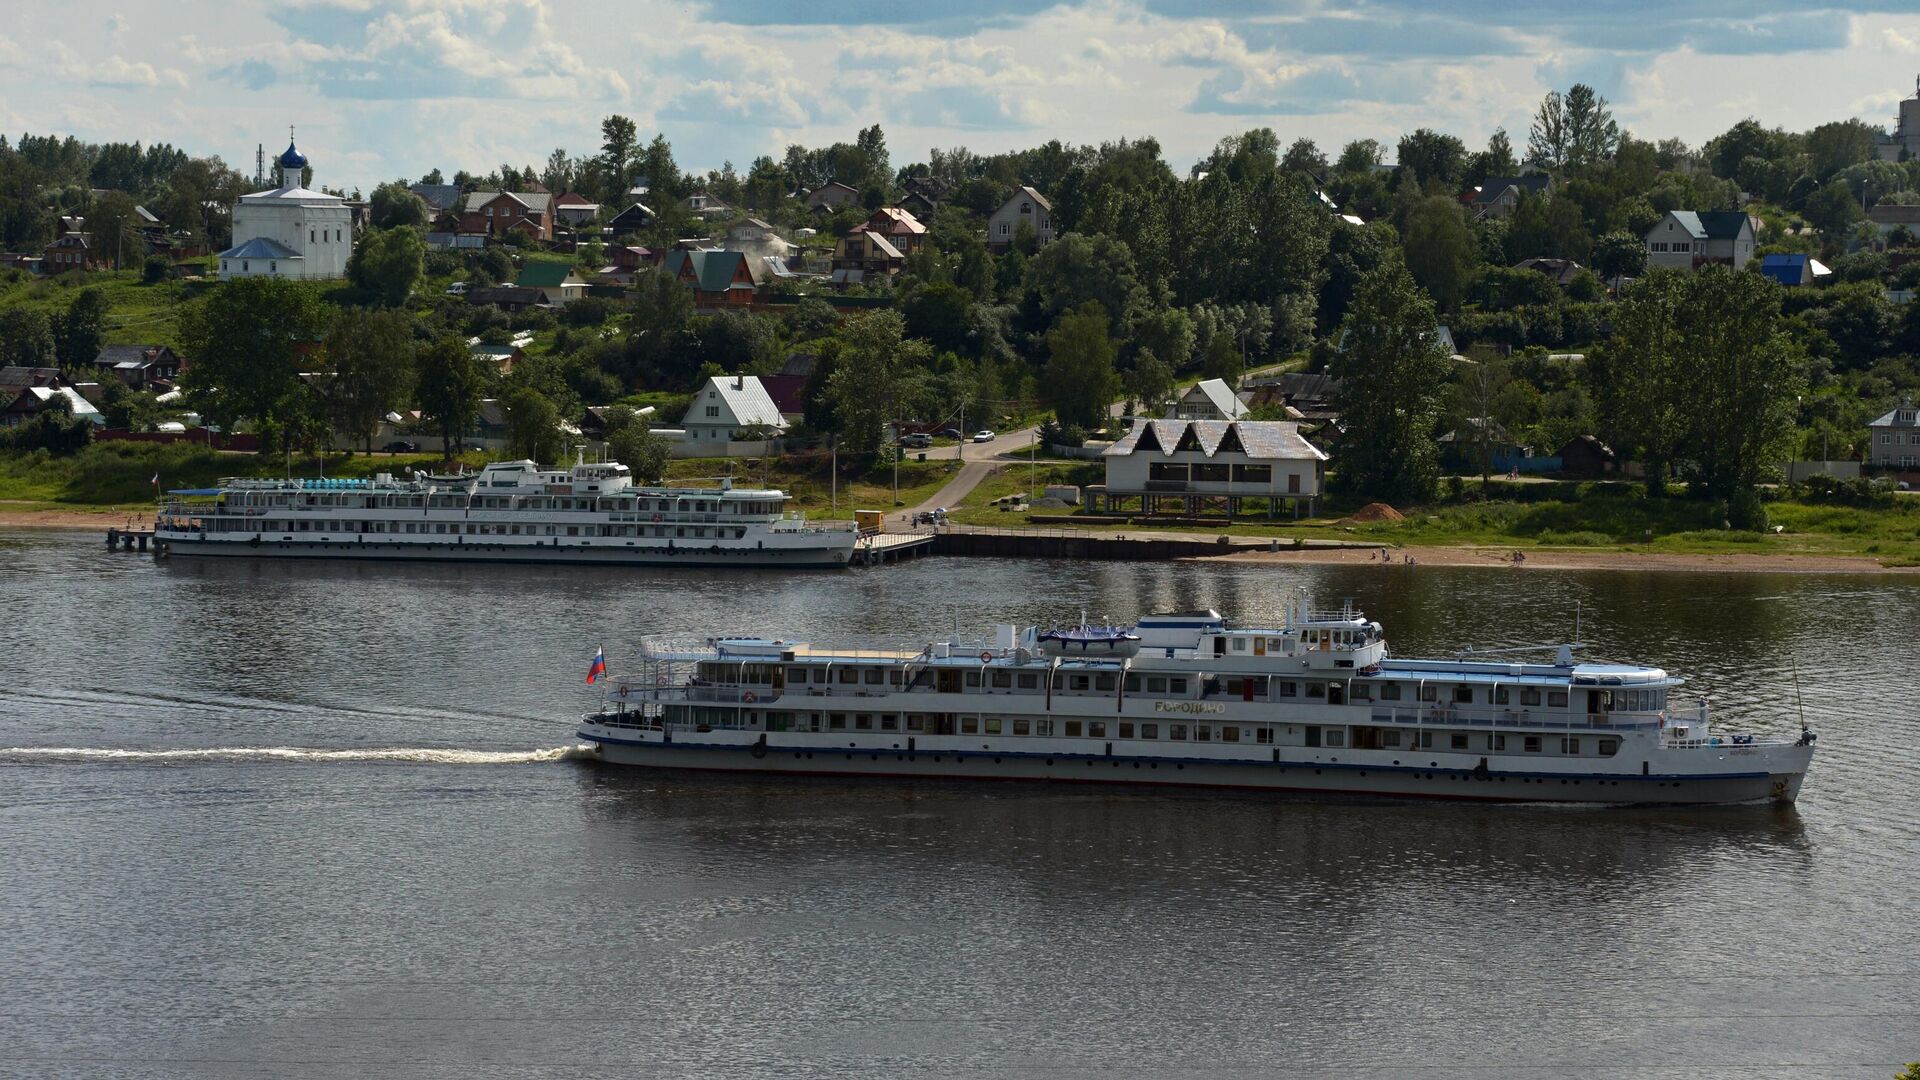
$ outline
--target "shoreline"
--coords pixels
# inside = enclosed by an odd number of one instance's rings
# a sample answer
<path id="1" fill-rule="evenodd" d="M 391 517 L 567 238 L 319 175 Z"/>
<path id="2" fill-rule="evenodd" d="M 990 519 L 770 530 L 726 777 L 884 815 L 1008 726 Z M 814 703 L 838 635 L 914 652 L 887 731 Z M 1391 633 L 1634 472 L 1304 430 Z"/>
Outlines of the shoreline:
<path id="1" fill-rule="evenodd" d="M 1678 572 L 1908 574 L 1920 573 L 1920 567 L 1890 567 L 1867 555 L 1642 552 L 1606 550 L 1525 549 L 1525 561 L 1516 565 L 1508 560 L 1515 548 L 1483 545 L 1401 547 L 1391 549 L 1392 565 L 1399 569 L 1416 569 L 1421 565 L 1455 567 L 1503 567 L 1518 571 L 1547 570 L 1629 570 Z M 38 510 L 0 509 L 0 529 L 104 533 L 108 528 L 151 527 L 150 515 L 126 510 L 90 510 L 51 508 Z M 1273 564 L 1378 566 L 1377 547 L 1344 546 L 1273 550 L 1243 550 L 1229 554 L 1180 556 L 1176 561 L 1235 562 Z M 1411 567 L 1403 561 L 1410 555 L 1415 559 Z"/>

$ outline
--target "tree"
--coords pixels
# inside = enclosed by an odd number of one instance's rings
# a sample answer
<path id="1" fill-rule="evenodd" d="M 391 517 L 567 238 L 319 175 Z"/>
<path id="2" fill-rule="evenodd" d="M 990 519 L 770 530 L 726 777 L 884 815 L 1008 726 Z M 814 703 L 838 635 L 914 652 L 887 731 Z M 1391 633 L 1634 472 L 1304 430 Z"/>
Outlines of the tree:
<path id="1" fill-rule="evenodd" d="M 602 120 L 601 129 L 603 139 L 601 155 L 609 189 L 602 193 L 604 201 L 611 203 L 619 200 L 627 191 L 638 145 L 637 128 L 631 119 L 618 115 L 611 115 Z"/>
<path id="2" fill-rule="evenodd" d="M 576 170 L 575 164 L 564 148 L 556 148 L 550 154 L 540 176 L 540 183 L 549 192 L 558 195 L 572 188 Z"/>
<path id="3" fill-rule="evenodd" d="M 522 386 L 510 391 L 502 403 L 507 413 L 508 445 L 510 454 L 538 462 L 554 463 L 560 461 L 566 452 L 559 426 L 561 418 L 558 410 L 547 397 L 531 387 Z"/>
<path id="4" fill-rule="evenodd" d="M 136 205 L 132 197 L 124 192 L 111 191 L 96 198 L 86 215 L 87 230 L 92 234 L 96 250 L 109 260 L 115 269 L 121 269 L 124 255 L 138 249 L 139 233 L 136 221 Z"/>
<path id="5" fill-rule="evenodd" d="M 1046 336 L 1048 357 L 1043 374 L 1041 396 L 1062 423 L 1088 428 L 1101 426 L 1110 404 L 1118 394 L 1118 380 L 1114 365 L 1116 350 L 1108 331 L 1106 312 L 1097 302 L 1090 301 L 1062 316 Z"/>
<path id="6" fill-rule="evenodd" d="M 1280 159 L 1281 171 L 1304 173 L 1317 180 L 1326 174 L 1329 163 L 1326 156 L 1311 138 L 1302 137 L 1295 140 Z"/>
<path id="7" fill-rule="evenodd" d="M 1421 184 L 1434 184 L 1446 191 L 1457 189 L 1464 174 L 1467 156 L 1464 144 L 1456 137 L 1422 128 L 1401 138 L 1398 147 L 1398 162 L 1402 170 L 1411 173 Z"/>
<path id="8" fill-rule="evenodd" d="M 0 311 L 0 366 L 48 367 L 57 363 L 56 343 L 51 322 L 44 311 L 39 309 L 16 307 Z"/>
<path id="9" fill-rule="evenodd" d="M 1782 325 L 1777 287 L 1765 278 L 1715 264 L 1690 277 L 1685 284 L 1686 302 L 1678 314 L 1678 355 L 1686 373 L 1684 401 L 1678 403 L 1689 420 L 1687 475 L 1705 496 L 1730 500 L 1730 518 L 1737 528 L 1764 527 L 1764 513 L 1756 496 L 1758 484 L 1787 451 L 1801 378 L 1801 355 Z"/>
<path id="10" fill-rule="evenodd" d="M 1431 497 L 1438 476 L 1437 447 L 1434 437 L 1449 367 L 1448 356 L 1439 342 L 1434 307 L 1399 260 L 1391 260 L 1361 279 L 1344 322 L 1344 346 L 1329 368 L 1342 383 L 1338 398 L 1343 427 L 1337 439 L 1335 478 L 1342 488 L 1396 501 L 1423 501 Z"/>
<path id="11" fill-rule="evenodd" d="M 1836 180 L 1822 186 L 1807 198 L 1804 211 L 1807 218 L 1831 241 L 1843 239 L 1849 230 L 1866 216 L 1847 181 Z"/>
<path id="12" fill-rule="evenodd" d="M 325 353 L 331 371 L 322 396 L 334 430 L 361 442 L 368 453 L 372 453 L 372 440 L 385 414 L 402 404 L 414 383 L 414 343 L 410 318 L 400 311 L 347 308 L 338 313 L 325 339 Z"/>
<path id="13" fill-rule="evenodd" d="M 377 185 L 370 196 L 369 211 L 373 228 L 384 230 L 402 227 L 424 228 L 428 222 L 427 204 L 402 181 L 397 180 Z"/>
<path id="14" fill-rule="evenodd" d="M 90 370 L 104 343 L 106 317 L 110 304 L 105 291 L 97 287 L 88 287 L 75 295 L 59 325 L 58 358 L 60 366 L 68 370 Z"/>
<path id="15" fill-rule="evenodd" d="M 1408 215 L 1404 245 L 1406 266 L 1413 276 L 1431 295 L 1442 310 L 1453 311 L 1457 309 L 1476 273 L 1478 262 L 1478 247 L 1474 234 L 1465 221 L 1458 201 L 1441 194 L 1422 199 Z"/>
<path id="16" fill-rule="evenodd" d="M 1347 143 L 1334 167 L 1337 172 L 1345 174 L 1356 174 L 1367 173 L 1382 162 L 1384 149 L 1376 139 L 1362 139 Z"/>
<path id="17" fill-rule="evenodd" d="M 404 227 L 383 230 L 369 230 L 355 247 L 348 266 L 348 276 L 357 287 L 377 295 L 381 302 L 393 308 L 405 304 L 424 272 L 425 242 L 418 230 Z"/>
<path id="18" fill-rule="evenodd" d="M 1069 233 L 1040 249 L 1027 264 L 1026 289 L 1036 295 L 1040 311 L 1049 319 L 1071 310 L 1080 310 L 1089 300 L 1098 303 L 1108 315 L 1110 332 L 1117 332 L 1126 322 L 1133 309 L 1147 298 L 1131 251 L 1124 242 L 1104 234 L 1091 238 L 1080 233 Z"/>
<path id="19" fill-rule="evenodd" d="M 1615 333 L 1593 352 L 1590 382 L 1596 392 L 1605 436 L 1622 457 L 1641 463 L 1648 492 L 1656 497 L 1664 494 L 1667 472 L 1682 448 L 1686 431 L 1687 383 L 1677 325 L 1683 306 L 1688 302 L 1685 274 L 1666 268 L 1654 268 L 1625 291 L 1614 312 Z"/>
<path id="20" fill-rule="evenodd" d="M 278 277 L 252 276 L 229 280 L 184 313 L 180 337 L 192 364 L 182 376 L 188 404 L 214 425 L 231 431 L 236 423 L 251 422 L 263 428 L 299 429 L 305 426 L 312 410 L 311 396 L 300 379 L 305 348 L 322 338 L 328 316 L 313 286 Z"/>
<path id="21" fill-rule="evenodd" d="M 1824 179 L 1850 166 L 1875 159 L 1875 139 L 1879 133 L 1873 125 L 1856 119 L 1820 124 L 1806 135 L 1806 148 L 1813 176 L 1817 179 Z"/>
<path id="22" fill-rule="evenodd" d="M 671 452 L 672 444 L 666 438 L 651 431 L 651 425 L 647 417 L 626 406 L 616 406 L 607 410 L 604 419 L 608 454 L 614 460 L 628 467 L 636 483 L 656 483 L 663 477 Z"/>
<path id="23" fill-rule="evenodd" d="M 1483 489 L 1489 484 L 1494 440 L 1501 426 L 1495 419 L 1497 403 L 1510 383 L 1510 373 L 1505 360 L 1489 360 L 1462 366 L 1457 385 L 1459 406 L 1456 410 L 1456 439 L 1472 438 L 1475 460 L 1480 467 Z"/>
<path id="24" fill-rule="evenodd" d="M 1550 90 L 1537 110 L 1529 132 L 1528 161 L 1550 169 L 1567 168 L 1578 170 L 1597 165 L 1612 157 L 1620 139 L 1619 129 L 1611 114 L 1607 101 L 1586 84 L 1575 84 L 1565 95 Z"/>
<path id="25" fill-rule="evenodd" d="M 1149 416 L 1158 412 L 1159 408 L 1171 395 L 1175 385 L 1175 371 L 1151 350 L 1143 349 L 1136 355 L 1133 367 L 1127 374 L 1124 381 L 1126 394 Z"/>
<path id="26" fill-rule="evenodd" d="M 416 362 L 418 377 L 416 401 L 424 416 L 437 424 L 449 455 L 464 452 L 466 437 L 477 418 L 487 379 L 486 368 L 459 335 L 447 335 L 431 342 L 418 352 Z"/>
<path id="27" fill-rule="evenodd" d="M 852 450 L 859 452 L 875 451 L 883 444 L 886 426 L 907 418 L 905 414 L 913 381 L 932 354 L 926 342 L 906 337 L 902 314 L 887 309 L 847 320 L 835 335 L 839 346 L 828 388 L 834 415 Z"/>

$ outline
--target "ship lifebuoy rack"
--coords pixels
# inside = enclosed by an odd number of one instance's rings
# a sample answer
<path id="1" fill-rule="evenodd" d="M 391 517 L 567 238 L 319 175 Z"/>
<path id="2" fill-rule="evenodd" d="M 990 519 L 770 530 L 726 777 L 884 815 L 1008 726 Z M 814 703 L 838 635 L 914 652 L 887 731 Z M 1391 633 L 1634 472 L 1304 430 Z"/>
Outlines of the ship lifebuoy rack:
<path id="1" fill-rule="evenodd" d="M 629 694 L 629 686 L 623 683 L 618 690 L 618 696 L 623 699 L 627 698 Z"/>
<path id="2" fill-rule="evenodd" d="M 668 677 L 664 674 L 656 675 L 656 686 L 665 687 L 668 682 Z"/>
<path id="3" fill-rule="evenodd" d="M 757 694 L 750 690 L 743 693 L 741 699 L 743 703 L 751 704 L 757 702 Z"/>
<path id="4" fill-rule="evenodd" d="M 983 651 L 980 655 L 980 659 L 983 664 L 992 662 L 993 654 L 991 651 Z"/>

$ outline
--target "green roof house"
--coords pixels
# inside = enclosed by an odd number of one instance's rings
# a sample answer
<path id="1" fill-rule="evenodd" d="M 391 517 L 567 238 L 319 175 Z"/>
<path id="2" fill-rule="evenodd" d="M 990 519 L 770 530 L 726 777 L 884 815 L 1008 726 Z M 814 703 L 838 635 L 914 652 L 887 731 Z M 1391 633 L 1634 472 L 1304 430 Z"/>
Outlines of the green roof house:
<path id="1" fill-rule="evenodd" d="M 586 295 L 587 282 L 575 274 L 571 264 L 557 261 L 540 261 L 528 260 L 515 283 L 516 287 L 537 290 L 542 294 L 542 304 L 558 307 Z"/>

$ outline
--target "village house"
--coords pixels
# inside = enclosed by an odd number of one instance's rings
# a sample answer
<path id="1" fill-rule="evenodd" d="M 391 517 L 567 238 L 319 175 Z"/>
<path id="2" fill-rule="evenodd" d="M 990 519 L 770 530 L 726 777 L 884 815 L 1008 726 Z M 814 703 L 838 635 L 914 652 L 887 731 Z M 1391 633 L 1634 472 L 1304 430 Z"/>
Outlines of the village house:
<path id="1" fill-rule="evenodd" d="M 1291 421 L 1143 419 L 1104 452 L 1105 484 L 1087 488 L 1088 507 L 1093 513 L 1196 514 L 1212 513 L 1239 514 L 1248 500 L 1263 501 L 1268 517 L 1277 517 L 1287 507 L 1296 516 L 1312 514 L 1323 485 L 1328 455 L 1307 441 Z"/>
<path id="2" fill-rule="evenodd" d="M 1814 284 L 1818 279 L 1830 275 L 1832 271 L 1817 260 L 1806 254 L 1771 254 L 1762 256 L 1760 270 L 1761 274 L 1785 286 L 1794 287 Z"/>
<path id="3" fill-rule="evenodd" d="M 542 192 L 494 192 L 477 191 L 467 194 L 459 220 L 458 232 L 472 234 L 483 234 L 496 239 L 516 230 L 534 240 L 548 242 L 553 239 L 552 195 Z"/>
<path id="4" fill-rule="evenodd" d="M 1051 203 L 1031 186 L 1022 186 L 988 218 L 988 248 L 997 254 L 1009 250 L 1024 224 L 1030 228 L 1037 243 L 1043 245 L 1055 238 L 1055 227 L 1051 218 Z"/>
<path id="5" fill-rule="evenodd" d="M 452 211 L 462 203 L 462 194 L 458 185 L 415 183 L 408 185 L 408 190 L 422 200 L 428 208 L 428 217 L 432 219 L 443 213 Z"/>
<path id="6" fill-rule="evenodd" d="M 1474 216 L 1485 218 L 1501 218 L 1512 214 L 1523 195 L 1535 198 L 1551 195 L 1553 186 L 1551 176 L 1545 173 L 1518 177 L 1490 177 L 1464 197 L 1463 201 Z"/>
<path id="7" fill-rule="evenodd" d="M 1898 205 L 1879 203 L 1868 210 L 1868 219 L 1878 233 L 1881 241 L 1885 242 L 1895 230 L 1904 227 L 1909 234 L 1920 237 L 1920 206 Z"/>
<path id="8" fill-rule="evenodd" d="M 1576 260 L 1562 258 L 1536 257 L 1522 260 L 1512 267 L 1517 270 L 1529 270 L 1546 275 L 1562 288 L 1569 286 L 1578 275 L 1583 268 Z"/>
<path id="9" fill-rule="evenodd" d="M 184 362 L 170 347 L 163 345 L 110 345 L 103 348 L 92 362 L 103 375 L 110 373 L 133 390 L 147 390 L 157 383 L 171 384 L 184 368 Z"/>
<path id="10" fill-rule="evenodd" d="M 601 206 L 584 196 L 570 191 L 553 196 L 551 202 L 553 215 L 557 223 L 572 228 L 576 228 L 593 223 L 599 213 Z"/>
<path id="11" fill-rule="evenodd" d="M 804 204 L 808 210 L 818 213 L 832 213 L 849 206 L 859 206 L 861 199 L 859 191 L 850 185 L 836 181 L 831 181 L 806 194 Z"/>
<path id="12" fill-rule="evenodd" d="M 60 235 L 45 248 L 40 261 L 41 272 L 50 276 L 75 270 L 86 271 L 104 269 L 104 264 L 97 254 L 91 235 L 83 232 L 71 231 Z"/>
<path id="13" fill-rule="evenodd" d="M 873 233 L 886 238 L 890 245 L 905 255 L 916 254 L 925 243 L 927 231 L 926 227 L 908 211 L 897 207 L 888 207 L 875 210 L 868 219 L 852 229 L 852 233 Z"/>
<path id="14" fill-rule="evenodd" d="M 756 297 L 757 285 L 750 260 L 743 252 L 720 250 L 677 250 L 669 252 L 661 267 L 661 271 L 693 288 L 696 306 L 705 308 L 750 306 Z"/>
<path id="15" fill-rule="evenodd" d="M 833 284 L 843 288 L 875 278 L 888 278 L 898 273 L 903 268 L 905 255 L 881 234 L 869 231 L 853 232 L 840 240 L 832 258 L 830 279 Z"/>
<path id="16" fill-rule="evenodd" d="M 1498 421 L 1488 417 L 1466 417 L 1459 428 L 1442 434 L 1438 439 L 1441 467 L 1463 473 L 1480 471 L 1484 468 L 1503 473 L 1521 466 L 1522 462 L 1530 458 L 1531 448 L 1515 441 Z"/>
<path id="17" fill-rule="evenodd" d="M 742 434 L 759 436 L 757 442 L 784 432 L 788 422 L 757 377 L 736 374 L 709 377 L 695 393 L 681 425 L 686 450 L 683 456 L 725 456 L 729 443 L 739 441 Z"/>
<path id="18" fill-rule="evenodd" d="M 500 344 L 470 343 L 469 348 L 470 355 L 476 360 L 502 375 L 509 375 L 516 366 L 526 359 L 523 347 L 515 344 Z"/>
<path id="19" fill-rule="evenodd" d="M 1670 211 L 1644 237 L 1647 246 L 1649 267 L 1668 267 L 1691 272 L 1709 263 L 1724 263 L 1739 271 L 1752 258 L 1756 245 L 1756 225 L 1748 214 L 1738 211 L 1708 212 Z"/>
<path id="20" fill-rule="evenodd" d="M 0 385 L 0 423 L 0 427 L 16 427 L 31 420 L 56 400 L 64 400 L 75 418 L 83 419 L 97 427 L 105 424 L 104 415 L 76 389 L 70 386 L 35 385 L 10 390 Z"/>
<path id="21" fill-rule="evenodd" d="M 1894 409 L 1869 423 L 1869 449 L 1866 463 L 1873 468 L 1906 470 L 1920 467 L 1920 412 L 1911 398 L 1904 398 Z"/>
<path id="22" fill-rule="evenodd" d="M 704 192 L 696 192 L 683 200 L 683 207 L 690 212 L 703 218 L 726 216 L 732 212 L 728 206 Z"/>
<path id="23" fill-rule="evenodd" d="M 1165 417 L 1169 419 L 1206 420 L 1243 420 L 1250 411 L 1226 381 L 1218 379 L 1205 379 L 1190 387 L 1168 405 Z"/>
<path id="24" fill-rule="evenodd" d="M 607 230 L 610 236 L 618 237 L 650 229 L 656 219 L 654 212 L 643 204 L 636 202 L 626 207 L 609 222 Z"/>
<path id="25" fill-rule="evenodd" d="M 517 288 L 536 290 L 541 296 L 540 303 L 554 307 L 561 307 L 585 295 L 587 283 L 575 274 L 570 263 L 548 260 L 528 259 L 514 284 Z"/>
<path id="26" fill-rule="evenodd" d="M 1617 455 L 1607 444 L 1594 435 L 1586 434 L 1575 437 L 1559 448 L 1555 456 L 1561 460 L 1560 472 L 1563 476 L 1585 478 L 1600 477 L 1614 472 L 1618 466 Z"/>

